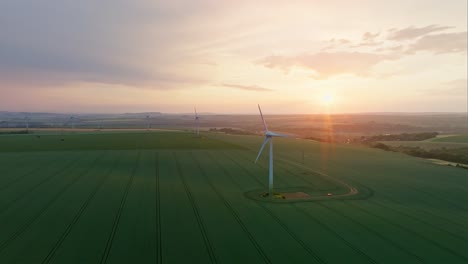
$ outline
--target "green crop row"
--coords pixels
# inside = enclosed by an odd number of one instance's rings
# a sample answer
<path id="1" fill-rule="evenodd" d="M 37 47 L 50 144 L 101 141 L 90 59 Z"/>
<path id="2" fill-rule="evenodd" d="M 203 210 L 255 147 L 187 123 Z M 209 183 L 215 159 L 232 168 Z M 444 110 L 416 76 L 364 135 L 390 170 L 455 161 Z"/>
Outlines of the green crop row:
<path id="1" fill-rule="evenodd" d="M 247 198 L 245 194 L 253 190 L 266 190 L 268 182 L 268 152 L 255 164 L 254 162 L 262 137 L 219 135 L 197 138 L 190 134 L 134 133 L 132 137 L 116 133 L 111 139 L 92 148 L 85 141 L 99 140 L 100 136 L 75 134 L 67 152 L 47 144 L 27 147 L 31 140 L 44 140 L 23 135 L 7 137 L 14 138 L 8 149 L 17 143 L 25 147 L 20 151 L 5 151 L 0 153 L 0 263 L 468 263 L 468 179 L 464 170 L 435 165 L 420 159 L 392 152 L 385 152 L 374 149 L 290 139 L 275 140 L 275 187 L 286 191 L 300 188 L 346 194 L 348 184 L 361 192 L 352 200 L 342 199 L 287 203 L 268 203 Z"/>

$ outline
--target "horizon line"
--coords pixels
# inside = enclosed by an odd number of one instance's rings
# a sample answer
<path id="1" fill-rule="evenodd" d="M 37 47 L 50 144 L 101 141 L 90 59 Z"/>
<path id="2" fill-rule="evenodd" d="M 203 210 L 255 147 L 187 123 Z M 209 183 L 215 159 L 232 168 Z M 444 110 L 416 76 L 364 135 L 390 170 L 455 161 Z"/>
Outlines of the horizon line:
<path id="1" fill-rule="evenodd" d="M 131 112 L 65 112 L 43 111 L 16 111 L 0 110 L 0 114 L 2 113 L 25 114 L 60 114 L 67 115 L 71 114 L 78 115 L 117 115 L 140 114 L 147 114 L 174 115 L 181 115 L 194 114 L 191 112 L 169 112 L 153 111 Z M 331 115 L 356 114 L 461 114 L 465 115 L 468 114 L 467 112 L 457 111 L 380 111 L 358 112 L 354 112 L 338 112 L 328 113 L 324 112 L 304 113 L 268 113 L 265 115 L 326 115 L 324 114 Z M 227 113 L 205 112 L 201 112 L 198 114 L 211 115 L 259 115 L 255 112 L 249 113 Z"/>

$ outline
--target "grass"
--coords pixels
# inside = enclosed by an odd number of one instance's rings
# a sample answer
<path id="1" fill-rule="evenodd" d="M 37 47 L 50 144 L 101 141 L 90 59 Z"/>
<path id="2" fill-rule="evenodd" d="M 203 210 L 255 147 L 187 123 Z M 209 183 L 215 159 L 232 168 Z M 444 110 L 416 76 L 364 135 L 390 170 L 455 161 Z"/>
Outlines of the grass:
<path id="1" fill-rule="evenodd" d="M 468 135 L 454 135 L 456 136 L 440 137 L 435 139 L 432 141 L 439 142 L 445 142 L 462 143 L 468 143 Z"/>
<path id="2" fill-rule="evenodd" d="M 257 164 L 252 163 L 263 138 L 256 136 L 205 135 L 199 139 L 188 133 L 154 133 L 70 134 L 62 142 L 59 135 L 35 137 L 30 135 L 0 136 L 0 263 L 466 263 L 468 259 L 468 178 L 465 170 L 435 165 L 423 160 L 396 153 L 345 145 L 333 145 L 293 139 L 275 139 L 275 187 L 285 189 L 301 186 L 317 190 L 336 190 L 342 188 L 338 180 L 359 188 L 372 191 L 372 196 L 341 199 L 288 203 L 268 203 L 246 198 L 248 191 L 267 188 L 268 156 L 264 154 Z"/>
<path id="3" fill-rule="evenodd" d="M 449 142 L 431 141 L 380 141 L 384 144 L 390 146 L 397 147 L 401 146 L 414 147 L 419 147 L 426 150 L 437 149 L 443 149 L 441 148 L 451 149 L 468 148 L 468 142 L 466 143 Z"/>
<path id="4" fill-rule="evenodd" d="M 197 140 L 193 139 L 198 137 L 192 134 L 176 132 L 154 132 L 112 133 L 83 133 L 73 133 L 55 134 L 48 134 L 10 135 L 0 136 L 0 152 L 5 151 L 11 152 L 14 151 L 48 151 L 79 150 L 115 150 L 138 149 L 184 149 L 188 150 L 195 149 L 238 149 L 242 147 L 211 138 L 202 137 Z"/>

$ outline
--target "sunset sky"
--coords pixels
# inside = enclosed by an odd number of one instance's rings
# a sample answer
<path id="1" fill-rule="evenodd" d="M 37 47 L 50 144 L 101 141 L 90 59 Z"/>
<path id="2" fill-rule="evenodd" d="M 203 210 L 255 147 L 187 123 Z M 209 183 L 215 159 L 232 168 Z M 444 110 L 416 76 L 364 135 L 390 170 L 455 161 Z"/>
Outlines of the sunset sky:
<path id="1" fill-rule="evenodd" d="M 256 113 L 259 102 L 268 113 L 319 113 L 325 110 L 336 112 L 466 112 L 467 88 L 467 0 L 442 1 L 438 0 L 348 1 L 164 1 L 142 0 L 2 0 L 0 4 L 0 111 L 95 112 L 134 112 L 157 111 L 172 113 L 192 111 L 194 104 L 202 112 L 231 113 Z"/>

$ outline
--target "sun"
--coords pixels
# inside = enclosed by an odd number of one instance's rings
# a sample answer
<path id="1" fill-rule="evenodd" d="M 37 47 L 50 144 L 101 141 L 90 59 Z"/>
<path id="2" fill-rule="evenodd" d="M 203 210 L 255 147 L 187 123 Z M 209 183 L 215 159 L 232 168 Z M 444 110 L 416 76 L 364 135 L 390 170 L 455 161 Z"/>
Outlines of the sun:
<path id="1" fill-rule="evenodd" d="M 328 93 L 326 94 L 324 94 L 321 98 L 321 100 L 322 104 L 327 105 L 329 105 L 333 103 L 334 99 L 332 95 Z"/>

